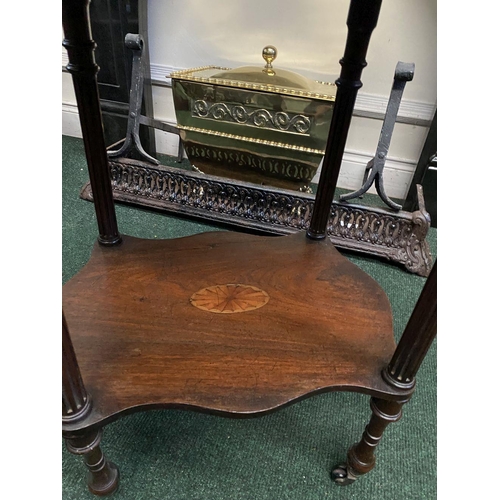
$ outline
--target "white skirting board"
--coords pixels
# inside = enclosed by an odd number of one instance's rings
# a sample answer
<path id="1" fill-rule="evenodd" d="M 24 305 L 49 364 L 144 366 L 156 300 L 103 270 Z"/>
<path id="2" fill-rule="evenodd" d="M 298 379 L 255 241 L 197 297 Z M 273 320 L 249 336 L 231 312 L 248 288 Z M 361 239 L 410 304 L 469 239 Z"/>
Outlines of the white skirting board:
<path id="1" fill-rule="evenodd" d="M 76 104 L 62 102 L 62 134 L 68 136 L 73 137 L 77 137 L 82 138 L 81 126 L 80 124 L 78 110 Z"/>

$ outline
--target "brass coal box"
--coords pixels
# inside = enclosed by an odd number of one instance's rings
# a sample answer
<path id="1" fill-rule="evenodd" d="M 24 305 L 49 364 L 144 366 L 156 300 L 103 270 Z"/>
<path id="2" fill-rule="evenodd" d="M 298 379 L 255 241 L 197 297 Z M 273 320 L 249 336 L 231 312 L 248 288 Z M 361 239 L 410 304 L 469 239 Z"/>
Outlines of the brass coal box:
<path id="1" fill-rule="evenodd" d="M 272 63 L 278 53 L 275 47 L 268 46 L 261 52 L 266 62 L 265 67 L 246 66 L 234 69 L 211 66 L 179 71 L 171 73 L 175 109 L 179 129 L 186 153 L 192 165 L 203 173 L 266 185 L 296 190 L 305 190 L 313 178 L 323 157 L 333 111 L 335 84 L 317 82 L 291 71 L 273 68 Z"/>

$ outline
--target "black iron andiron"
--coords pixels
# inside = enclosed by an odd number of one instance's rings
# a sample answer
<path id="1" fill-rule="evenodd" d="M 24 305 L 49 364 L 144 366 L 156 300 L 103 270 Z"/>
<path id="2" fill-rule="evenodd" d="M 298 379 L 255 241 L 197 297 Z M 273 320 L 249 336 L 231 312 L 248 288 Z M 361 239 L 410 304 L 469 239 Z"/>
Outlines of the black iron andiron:
<path id="1" fill-rule="evenodd" d="M 125 46 L 133 51 L 132 74 L 132 82 L 130 92 L 130 105 L 127 132 L 125 141 L 118 151 L 108 151 L 108 158 L 118 158 L 128 156 L 131 152 L 136 151 L 146 161 L 158 165 L 160 162 L 145 151 L 141 143 L 139 133 L 139 129 L 141 124 L 165 131 L 174 134 L 179 135 L 179 131 L 177 127 L 143 115 L 141 113 L 141 106 L 143 94 L 143 90 L 144 74 L 142 60 L 142 53 L 144 45 L 144 41 L 141 35 L 128 33 L 125 38 Z M 182 155 L 183 151 L 181 142 L 179 137 L 179 150 L 178 161 L 182 161 Z"/>
<path id="2" fill-rule="evenodd" d="M 395 210 L 399 210 L 403 207 L 396 203 L 386 195 L 383 180 L 383 171 L 385 164 L 402 96 L 407 81 L 413 80 L 415 64 L 411 63 L 398 62 L 395 72 L 393 85 L 390 96 L 383 124 L 375 157 L 368 162 L 365 173 L 362 187 L 355 192 L 340 196 L 340 201 L 345 201 L 362 196 L 374 183 L 378 194 L 383 201 L 391 208 Z"/>

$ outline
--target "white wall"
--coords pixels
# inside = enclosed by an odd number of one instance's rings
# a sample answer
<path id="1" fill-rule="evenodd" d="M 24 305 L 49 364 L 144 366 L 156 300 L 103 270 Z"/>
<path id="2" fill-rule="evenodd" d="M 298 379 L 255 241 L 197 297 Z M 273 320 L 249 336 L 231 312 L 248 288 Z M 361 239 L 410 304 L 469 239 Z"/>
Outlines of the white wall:
<path id="1" fill-rule="evenodd" d="M 167 76 L 171 70 L 212 64 L 227 67 L 264 64 L 260 52 L 266 44 L 276 45 L 278 52 L 274 67 L 290 69 L 317 80 L 334 81 L 340 70 L 339 60 L 343 54 L 347 31 L 346 22 L 349 0 L 149 0 L 149 39 L 155 118 L 175 123 L 175 114 Z M 389 196 L 401 198 L 405 196 L 422 147 L 436 103 L 436 0 L 383 0 L 378 25 L 373 34 L 367 56 L 368 65 L 362 76 L 364 85 L 359 94 L 338 186 L 356 190 L 361 184 L 364 168 L 376 149 L 397 61 L 415 62 L 415 78 L 406 86 L 399 114 L 403 122 L 396 125 L 385 170 L 386 189 Z M 78 135 L 78 124 L 69 74 L 63 74 L 63 134 Z M 158 152 L 176 154 L 177 140 L 167 134 L 157 131 Z"/>

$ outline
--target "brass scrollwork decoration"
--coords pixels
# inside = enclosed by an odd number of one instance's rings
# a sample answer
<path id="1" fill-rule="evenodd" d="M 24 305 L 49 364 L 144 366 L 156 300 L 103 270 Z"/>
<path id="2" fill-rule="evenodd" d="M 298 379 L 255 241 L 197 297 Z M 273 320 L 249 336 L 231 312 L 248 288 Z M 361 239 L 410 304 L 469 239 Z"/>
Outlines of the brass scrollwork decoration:
<path id="1" fill-rule="evenodd" d="M 269 128 L 284 131 L 292 131 L 301 134 L 307 134 L 310 132 L 311 124 L 310 118 L 304 115 L 291 115 L 285 112 L 281 111 L 273 113 L 266 109 L 259 109 L 250 111 L 241 105 L 236 105 L 232 106 L 225 103 L 210 103 L 201 99 L 195 101 L 193 105 L 192 116 L 202 118 L 209 118 L 221 121 L 228 121 L 251 125 L 261 128 Z"/>

